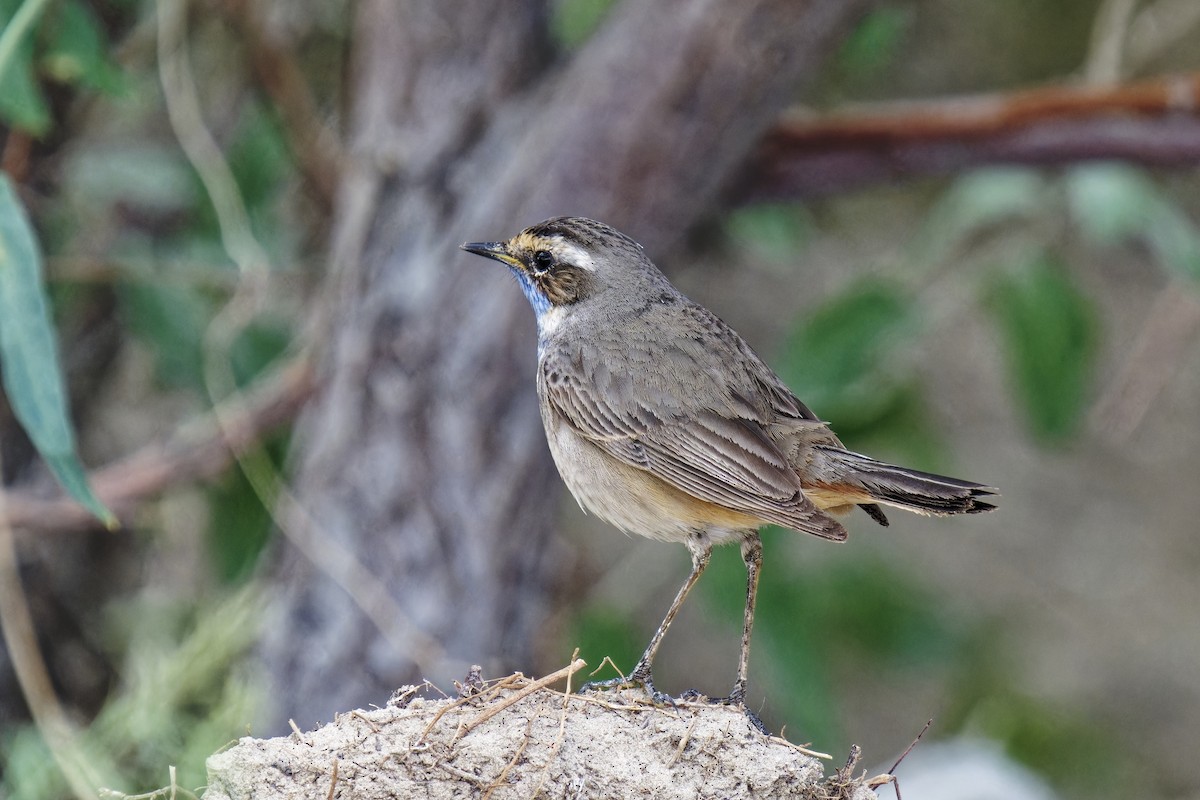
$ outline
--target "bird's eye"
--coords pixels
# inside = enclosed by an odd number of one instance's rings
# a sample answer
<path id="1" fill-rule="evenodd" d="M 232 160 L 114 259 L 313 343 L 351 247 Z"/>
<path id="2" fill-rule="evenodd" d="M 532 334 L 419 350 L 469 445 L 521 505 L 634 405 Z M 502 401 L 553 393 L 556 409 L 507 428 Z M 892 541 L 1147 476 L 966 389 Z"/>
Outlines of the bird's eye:
<path id="1" fill-rule="evenodd" d="M 536 271 L 540 273 L 548 271 L 553 264 L 554 259 L 551 253 L 546 250 L 538 250 L 533 257 L 533 263 Z"/>

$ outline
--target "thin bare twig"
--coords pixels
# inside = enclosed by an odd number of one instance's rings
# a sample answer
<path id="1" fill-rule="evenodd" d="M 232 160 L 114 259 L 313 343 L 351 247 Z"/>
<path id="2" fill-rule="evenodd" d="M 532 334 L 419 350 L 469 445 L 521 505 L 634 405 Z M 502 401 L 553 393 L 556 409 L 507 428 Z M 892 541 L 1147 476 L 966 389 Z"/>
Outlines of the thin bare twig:
<path id="1" fill-rule="evenodd" d="M 533 714 L 527 722 L 523 738 L 517 749 L 506 763 L 500 772 L 487 788 L 481 800 L 490 800 L 495 791 L 502 786 L 508 775 L 524 753 L 531 739 L 533 723 L 538 719 L 538 714 Z"/>
<path id="2" fill-rule="evenodd" d="M 533 682 L 501 701 L 490 706 L 478 716 L 463 727 L 463 733 L 465 734 L 510 706 L 539 690 L 563 678 L 569 678 L 574 673 L 586 666 L 586 662 L 582 659 L 577 659 L 570 664 L 553 673 Z"/>
<path id="3" fill-rule="evenodd" d="M 335 758 L 332 765 L 330 786 L 327 795 L 327 800 L 334 800 L 336 787 L 338 782 L 339 764 L 339 760 Z"/>

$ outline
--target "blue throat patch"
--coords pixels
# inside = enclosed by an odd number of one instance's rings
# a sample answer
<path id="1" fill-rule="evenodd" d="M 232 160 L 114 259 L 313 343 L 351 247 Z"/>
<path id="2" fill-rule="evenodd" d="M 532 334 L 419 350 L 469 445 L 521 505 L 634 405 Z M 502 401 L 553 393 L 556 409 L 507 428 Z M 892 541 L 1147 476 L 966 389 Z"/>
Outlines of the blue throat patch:
<path id="1" fill-rule="evenodd" d="M 534 310 L 536 316 L 539 320 L 551 307 L 551 303 L 526 273 L 513 267 L 509 269 L 516 278 L 524 294 Z"/>

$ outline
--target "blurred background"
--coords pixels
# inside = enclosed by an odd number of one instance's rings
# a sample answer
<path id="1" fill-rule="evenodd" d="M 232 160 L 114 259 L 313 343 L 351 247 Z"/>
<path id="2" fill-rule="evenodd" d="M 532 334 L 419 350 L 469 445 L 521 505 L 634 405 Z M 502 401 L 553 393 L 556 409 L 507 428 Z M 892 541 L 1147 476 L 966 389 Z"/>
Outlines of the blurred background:
<path id="1" fill-rule="evenodd" d="M 885 770 L 930 720 L 925 771 L 911 783 L 929 796 L 962 797 L 984 784 L 1009 797 L 1200 798 L 1200 263 L 1200 5 L 1190 0 L 771 2 L 767 0 L 455 0 L 406 3 L 263 0 L 0 0 L 0 162 L 36 232 L 80 454 L 96 493 L 124 523 L 108 533 L 64 497 L 2 397 L 0 455 L 6 488 L 0 608 L 0 798 L 55 798 L 204 785 L 204 757 L 239 736 L 308 728 L 426 678 L 448 693 L 474 662 L 490 676 L 552 672 L 573 654 L 630 670 L 689 567 L 685 549 L 627 537 L 579 512 L 550 464 L 534 400 L 534 316 L 506 275 L 455 249 L 462 240 L 501 239 L 553 213 L 594 215 L 634 235 L 683 291 L 734 326 L 853 450 L 1001 487 L 997 514 L 935 521 L 895 512 L 887 530 L 856 514 L 843 546 L 769 529 L 752 659 L 750 704 L 772 730 L 842 759 L 853 742 Z M 659 689 L 725 695 L 734 674 L 745 579 L 737 548 L 721 550 L 666 640 L 655 670 Z M 966 747 L 1023 776 L 953 772 L 970 760 L 947 747 Z"/>

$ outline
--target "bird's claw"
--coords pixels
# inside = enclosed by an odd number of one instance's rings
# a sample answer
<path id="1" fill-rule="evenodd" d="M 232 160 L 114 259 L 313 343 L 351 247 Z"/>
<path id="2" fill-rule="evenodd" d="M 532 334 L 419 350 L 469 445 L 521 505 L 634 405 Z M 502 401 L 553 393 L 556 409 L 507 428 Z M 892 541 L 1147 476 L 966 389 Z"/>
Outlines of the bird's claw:
<path id="1" fill-rule="evenodd" d="M 683 701 L 699 702 L 714 706 L 718 705 L 733 706 L 741 709 L 752 726 L 763 735 L 770 736 L 770 732 L 755 712 L 751 711 L 745 704 L 745 691 L 736 686 L 729 696 L 723 697 L 709 697 L 694 689 L 686 690 L 678 700 Z"/>
<path id="2" fill-rule="evenodd" d="M 729 696 L 713 698 L 707 696 L 695 689 L 689 689 L 676 698 L 656 689 L 650 675 L 636 668 L 630 675 L 599 681 L 588 682 L 579 687 L 578 693 L 586 693 L 614 689 L 641 688 L 648 694 L 655 705 L 675 707 L 684 702 L 698 702 L 710 705 L 722 705 L 738 707 L 743 711 L 751 725 L 762 734 L 769 737 L 770 733 L 757 714 L 750 710 L 745 703 L 745 689 L 741 686 L 735 686 Z"/>
<path id="3" fill-rule="evenodd" d="M 581 694 L 590 692 L 617 689 L 640 688 L 648 694 L 655 705 L 677 706 L 676 700 L 669 695 L 656 689 L 649 673 L 636 669 L 628 676 L 621 676 L 610 679 L 585 683 L 578 690 Z"/>

